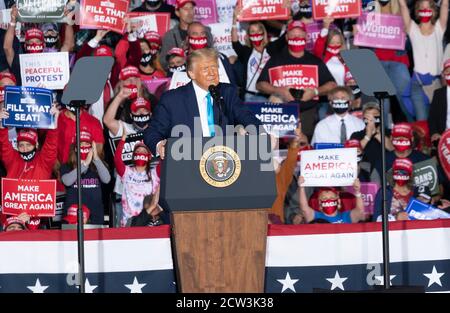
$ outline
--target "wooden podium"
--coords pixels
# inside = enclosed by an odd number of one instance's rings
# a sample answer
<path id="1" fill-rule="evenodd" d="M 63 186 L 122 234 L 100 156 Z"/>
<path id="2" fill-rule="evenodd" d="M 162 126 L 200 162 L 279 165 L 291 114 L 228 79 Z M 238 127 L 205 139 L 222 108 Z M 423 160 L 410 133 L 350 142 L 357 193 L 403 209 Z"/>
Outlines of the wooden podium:
<path id="1" fill-rule="evenodd" d="M 234 149 L 224 144 L 217 144 L 189 160 L 177 160 L 169 153 L 163 163 L 161 185 L 161 198 L 164 206 L 171 210 L 172 226 L 172 239 L 179 291 L 185 293 L 264 293 L 264 282 L 268 217 L 268 209 L 272 204 L 276 196 L 274 171 L 261 171 L 261 164 L 265 163 L 259 157 L 253 160 L 246 155 L 237 154 Z M 176 139 L 170 139 L 166 147 L 167 151 L 171 151 Z M 247 147 L 251 136 L 244 136 Z M 198 139 L 205 143 L 208 138 Z M 225 142 L 233 142 L 232 138 Z"/>

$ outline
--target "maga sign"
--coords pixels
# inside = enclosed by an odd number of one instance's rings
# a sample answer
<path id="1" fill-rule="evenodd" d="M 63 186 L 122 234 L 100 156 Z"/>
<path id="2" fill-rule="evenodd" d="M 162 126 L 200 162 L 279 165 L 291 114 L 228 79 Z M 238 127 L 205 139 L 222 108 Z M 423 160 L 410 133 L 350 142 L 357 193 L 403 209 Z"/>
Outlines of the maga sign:
<path id="1" fill-rule="evenodd" d="M 20 66 L 22 82 L 23 86 L 34 87 L 41 87 L 43 86 L 48 89 L 57 90 L 63 89 L 68 82 L 70 77 L 69 66 L 69 57 L 68 52 L 56 52 L 52 53 L 48 52 L 48 53 L 19 54 L 20 62 Z"/>
<path id="2" fill-rule="evenodd" d="M 431 220 L 445 218 L 450 218 L 450 214 L 431 205 L 422 202 L 412 197 L 411 198 L 405 210 L 408 214 L 408 215 L 411 220 Z"/>
<path id="3" fill-rule="evenodd" d="M 276 87 L 289 87 L 298 89 L 311 88 L 319 88 L 318 73 L 318 65 L 299 65 L 286 65 L 274 67 L 269 69 L 269 79 L 271 84 Z M 318 100 L 318 97 L 313 98 Z"/>
<path id="4" fill-rule="evenodd" d="M 239 17 L 239 21 L 271 20 L 287 20 L 289 17 L 289 8 L 284 8 L 284 0 L 239 0 L 239 4 L 243 8 Z"/>
<path id="5" fill-rule="evenodd" d="M 262 123 L 266 131 L 276 137 L 284 137 L 295 136 L 295 129 L 297 128 L 299 120 L 299 114 L 298 105 L 295 103 L 251 103 L 246 103 L 249 108 Z"/>
<path id="6" fill-rule="evenodd" d="M 46 217 L 50 217 L 55 216 L 56 204 L 56 180 L 23 180 L 2 178 L 2 210 L 3 214 L 16 216 L 24 212 L 31 216 Z"/>
<path id="7" fill-rule="evenodd" d="M 134 147 L 138 142 L 142 142 L 143 138 L 143 133 L 138 133 L 134 134 L 131 134 L 127 136 L 122 153 L 122 160 L 127 166 L 131 166 L 134 165 L 132 158 L 133 150 L 134 152 Z M 114 155 L 115 154 L 118 143 L 121 141 L 121 137 L 117 137 L 115 138 L 110 138 L 110 143 L 113 154 Z"/>
<path id="8" fill-rule="evenodd" d="M 362 5 L 361 0 L 312 0 L 313 17 L 315 20 L 319 20 L 323 19 L 327 16 L 331 15 L 335 18 L 358 17 L 361 15 L 361 11 Z"/>
<path id="9" fill-rule="evenodd" d="M 112 30 L 113 31 L 122 34 L 125 28 L 125 18 L 128 11 L 129 4 L 129 0 L 83 0 L 81 4 L 81 20 L 80 22 L 81 28 L 102 29 Z"/>
<path id="10" fill-rule="evenodd" d="M 336 187 L 341 186 L 351 186 L 358 176 L 357 171 L 357 148 L 342 148 L 340 149 L 317 150 L 301 151 L 301 174 L 305 180 L 304 186 L 332 186 Z"/>
<path id="11" fill-rule="evenodd" d="M 4 106 L 9 114 L 9 119 L 3 119 L 3 126 L 30 128 L 55 129 L 55 118 L 50 112 L 53 101 L 52 91 L 46 89 L 29 87 L 5 86 L 5 102 Z"/>

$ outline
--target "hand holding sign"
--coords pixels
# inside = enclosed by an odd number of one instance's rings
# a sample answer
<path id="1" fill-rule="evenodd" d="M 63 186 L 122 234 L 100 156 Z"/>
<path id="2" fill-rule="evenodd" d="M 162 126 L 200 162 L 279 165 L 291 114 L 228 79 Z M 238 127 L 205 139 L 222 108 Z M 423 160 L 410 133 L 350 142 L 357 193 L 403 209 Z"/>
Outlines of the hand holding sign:
<path id="1" fill-rule="evenodd" d="M 323 28 L 328 29 L 330 28 L 330 26 L 334 21 L 334 17 L 333 17 L 329 15 L 327 15 L 323 20 Z"/>

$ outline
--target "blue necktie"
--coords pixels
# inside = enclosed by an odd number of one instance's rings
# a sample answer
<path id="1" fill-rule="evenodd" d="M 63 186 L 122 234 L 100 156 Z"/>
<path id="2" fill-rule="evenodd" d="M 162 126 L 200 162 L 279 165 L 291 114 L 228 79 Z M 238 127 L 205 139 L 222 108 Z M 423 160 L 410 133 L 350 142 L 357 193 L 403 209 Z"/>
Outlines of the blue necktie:
<path id="1" fill-rule="evenodd" d="M 208 92 L 206 96 L 207 104 L 207 115 L 208 125 L 210 132 L 210 137 L 215 136 L 214 123 L 214 116 L 212 100 L 211 94 Z"/>

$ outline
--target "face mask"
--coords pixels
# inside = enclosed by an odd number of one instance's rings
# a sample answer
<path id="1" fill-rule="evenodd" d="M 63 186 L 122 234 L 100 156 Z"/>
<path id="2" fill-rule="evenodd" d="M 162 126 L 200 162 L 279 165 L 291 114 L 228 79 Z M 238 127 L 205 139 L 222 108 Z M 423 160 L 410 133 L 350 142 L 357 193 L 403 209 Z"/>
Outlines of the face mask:
<path id="1" fill-rule="evenodd" d="M 155 0 L 157 1 L 152 0 L 148 0 L 146 1 L 149 6 L 152 7 L 156 7 L 162 2 L 159 0 Z"/>
<path id="2" fill-rule="evenodd" d="M 25 44 L 25 48 L 26 52 L 31 54 L 32 53 L 42 53 L 44 48 L 42 44 L 38 43 L 32 43 L 28 44 Z"/>
<path id="3" fill-rule="evenodd" d="M 138 95 L 138 91 L 137 86 L 132 84 L 127 84 L 129 85 L 124 85 L 124 87 L 129 89 L 133 92 L 129 95 L 129 99 L 132 100 L 136 99 Z"/>
<path id="4" fill-rule="evenodd" d="M 88 155 L 91 150 L 91 145 L 87 146 L 85 146 L 80 148 L 80 157 L 82 161 L 86 160 Z"/>
<path id="5" fill-rule="evenodd" d="M 186 71 L 186 66 L 184 63 L 183 65 L 176 67 L 177 66 L 173 67 L 169 67 L 169 72 L 173 73 L 178 72 L 182 72 Z"/>
<path id="6" fill-rule="evenodd" d="M 150 53 L 146 53 L 148 54 L 142 54 L 142 57 L 140 61 L 140 65 L 142 65 L 144 67 L 148 66 L 151 62 L 152 58 L 152 54 Z"/>
<path id="7" fill-rule="evenodd" d="M 45 36 L 44 39 L 45 43 L 47 48 L 51 48 L 55 47 L 58 41 L 59 37 L 59 35 L 55 35 L 57 36 Z"/>
<path id="8" fill-rule="evenodd" d="M 251 42 L 255 47 L 259 47 L 262 44 L 264 37 L 263 33 L 259 33 L 261 34 L 253 34 L 249 35 L 249 39 Z"/>
<path id="9" fill-rule="evenodd" d="M 135 153 L 133 158 L 135 166 L 140 166 L 138 167 L 145 166 L 146 166 L 149 160 L 149 154 L 145 153 Z"/>
<path id="10" fill-rule="evenodd" d="M 381 117 L 377 116 L 375 117 L 374 118 L 374 123 L 376 128 L 378 128 L 380 126 L 381 122 L 380 118 Z M 364 122 L 367 127 L 368 124 L 368 120 L 366 119 L 364 119 Z"/>
<path id="11" fill-rule="evenodd" d="M 410 175 L 405 172 L 406 171 L 394 171 L 393 178 L 394 181 L 397 185 L 402 186 L 406 185 L 409 181 L 410 179 Z"/>
<path id="12" fill-rule="evenodd" d="M 199 37 L 195 38 L 189 37 L 189 44 L 192 49 L 192 50 L 196 50 L 204 48 L 208 47 L 207 46 L 207 37 L 205 36 L 203 37 Z"/>
<path id="13" fill-rule="evenodd" d="M 299 16 L 304 18 L 308 18 L 308 19 L 312 17 L 312 8 L 309 4 L 299 5 Z"/>
<path id="14" fill-rule="evenodd" d="M 357 157 L 357 161 L 358 163 L 362 161 L 363 157 L 363 154 L 358 154 Z"/>
<path id="15" fill-rule="evenodd" d="M 411 147 L 411 141 L 409 140 L 404 140 L 394 139 L 393 138 L 392 143 L 396 151 L 401 152 L 403 152 L 409 150 Z"/>
<path id="16" fill-rule="evenodd" d="M 421 23 L 426 23 L 430 21 L 433 15 L 433 11 L 430 9 L 422 9 L 418 11 L 418 15 Z"/>
<path id="17" fill-rule="evenodd" d="M 446 74 L 448 75 L 445 75 L 445 79 L 448 86 L 450 86 L 450 74 Z"/>
<path id="18" fill-rule="evenodd" d="M 19 151 L 20 155 L 24 161 L 28 162 L 32 160 L 35 156 L 36 152 L 36 148 L 35 147 L 32 151 L 28 152 L 20 152 Z"/>
<path id="19" fill-rule="evenodd" d="M 145 128 L 145 126 L 147 126 L 150 119 L 150 114 L 143 115 L 139 115 L 131 114 L 132 118 L 134 124 L 141 129 Z"/>
<path id="20" fill-rule="evenodd" d="M 349 87 L 352 91 L 352 95 L 353 94 L 355 100 L 359 99 L 361 96 L 361 91 L 359 87 L 360 86 L 354 85 Z"/>
<path id="21" fill-rule="evenodd" d="M 289 50 L 295 53 L 301 52 L 304 51 L 306 45 L 306 41 L 305 38 L 298 37 L 294 38 L 288 39 L 288 46 Z"/>
<path id="22" fill-rule="evenodd" d="M 337 45 L 328 45 L 326 49 L 326 53 L 331 54 L 329 55 L 335 56 L 339 54 L 340 52 L 341 45 L 339 44 Z"/>
<path id="23" fill-rule="evenodd" d="M 336 99 L 338 100 L 332 100 L 331 103 L 333 109 L 335 113 L 340 114 L 342 114 L 348 111 L 349 107 L 349 101 L 347 100 L 342 100 Z"/>
<path id="24" fill-rule="evenodd" d="M 323 212 L 328 215 L 332 215 L 333 214 L 337 211 L 338 207 L 338 201 L 333 199 L 330 199 L 326 200 L 322 200 L 321 203 L 321 207 Z"/>
<path id="25" fill-rule="evenodd" d="M 384 7 L 385 6 L 388 4 L 389 4 L 390 0 L 379 0 L 379 4 Z"/>

